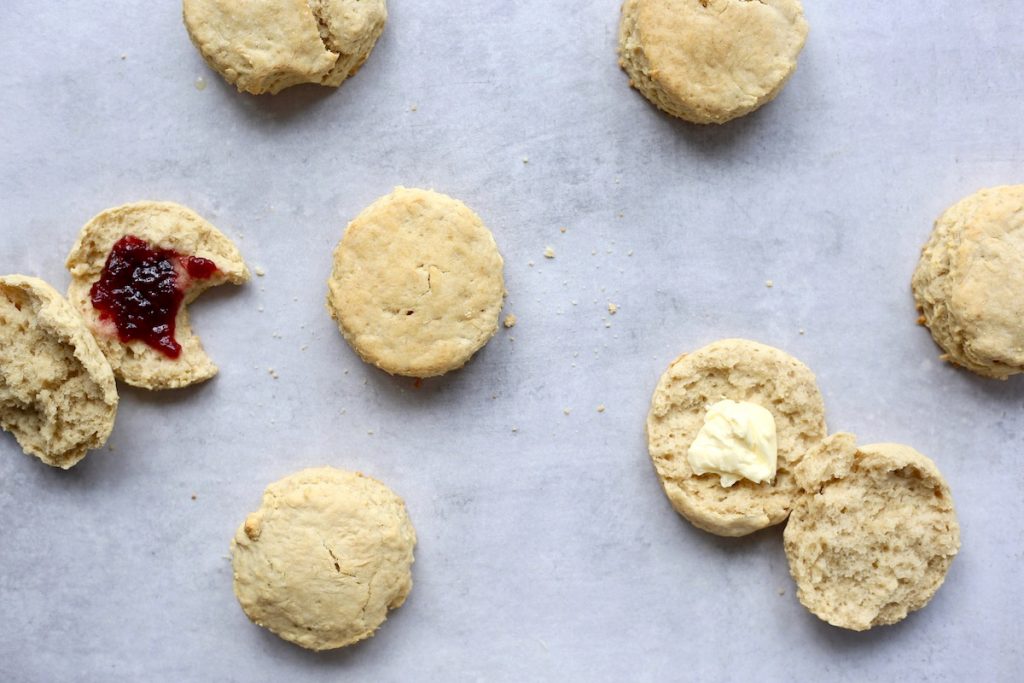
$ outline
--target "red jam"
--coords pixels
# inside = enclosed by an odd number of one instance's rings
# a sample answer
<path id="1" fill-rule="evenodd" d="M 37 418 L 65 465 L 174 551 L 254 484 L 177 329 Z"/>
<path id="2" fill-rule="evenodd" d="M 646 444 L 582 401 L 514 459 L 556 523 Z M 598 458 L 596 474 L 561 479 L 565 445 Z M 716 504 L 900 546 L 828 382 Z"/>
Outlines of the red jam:
<path id="1" fill-rule="evenodd" d="M 92 287 L 90 293 L 92 305 L 100 312 L 100 319 L 113 322 L 121 342 L 140 340 L 169 358 L 178 359 L 182 348 L 175 339 L 175 320 L 184 297 L 185 290 L 192 279 L 208 279 L 217 272 L 216 264 L 210 260 L 180 254 L 175 251 L 155 248 L 135 236 L 126 236 L 119 240 L 112 248 L 99 279 Z"/>

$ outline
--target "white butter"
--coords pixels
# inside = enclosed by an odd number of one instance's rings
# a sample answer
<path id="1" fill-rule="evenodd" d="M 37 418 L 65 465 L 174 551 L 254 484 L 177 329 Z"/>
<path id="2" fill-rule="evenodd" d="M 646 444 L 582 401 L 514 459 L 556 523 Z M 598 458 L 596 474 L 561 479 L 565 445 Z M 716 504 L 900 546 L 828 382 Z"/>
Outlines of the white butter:
<path id="1" fill-rule="evenodd" d="M 766 409 L 750 402 L 738 402 L 726 399 L 713 404 L 707 411 L 704 425 L 686 454 L 690 466 L 697 475 L 719 474 L 722 487 L 730 487 L 743 478 L 756 483 L 770 482 L 774 479 L 777 469 L 777 446 L 776 425 L 773 415 Z"/>

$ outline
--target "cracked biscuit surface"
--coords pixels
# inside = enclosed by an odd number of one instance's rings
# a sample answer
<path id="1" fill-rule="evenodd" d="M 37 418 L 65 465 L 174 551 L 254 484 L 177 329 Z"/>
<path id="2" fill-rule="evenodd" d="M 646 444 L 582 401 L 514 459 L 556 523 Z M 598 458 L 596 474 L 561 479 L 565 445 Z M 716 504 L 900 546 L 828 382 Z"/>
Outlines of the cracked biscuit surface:
<path id="1" fill-rule="evenodd" d="M 722 536 L 740 536 L 785 521 L 799 491 L 792 471 L 808 450 L 826 436 L 824 404 L 813 374 L 804 364 L 778 349 L 744 339 L 728 339 L 715 342 L 694 352 L 680 356 L 661 377 L 653 396 L 647 423 L 649 453 L 667 496 L 675 509 L 697 527 Z M 778 448 L 777 471 L 773 481 L 757 484 L 743 478 L 730 488 L 723 487 L 717 474 L 696 475 L 687 458 L 688 450 L 702 427 L 708 407 L 723 399 L 753 403 L 769 410 L 775 421 Z"/>
<path id="2" fill-rule="evenodd" d="M 370 54 L 386 23 L 387 15 L 385 0 L 184 0 L 183 9 L 184 21 L 191 39 L 209 65 L 240 90 L 253 94 L 276 93 L 285 88 L 302 83 L 314 83 L 336 87 L 357 71 Z"/>
<path id="3" fill-rule="evenodd" d="M 785 550 L 800 602 L 819 618 L 835 626 L 858 631 L 898 622 L 927 604 L 942 584 L 960 545 L 959 530 L 951 492 L 935 463 L 909 446 L 890 444 L 857 446 L 852 434 L 839 433 L 830 437 L 807 455 L 794 472 L 802 493 L 793 510 L 784 533 Z"/>
<path id="4" fill-rule="evenodd" d="M 723 123 L 753 111 L 775 98 L 794 71 L 808 31 L 800 0 L 626 0 L 622 8 L 619 41 L 620 64 L 630 78 L 630 84 L 660 109 L 673 116 L 695 123 Z"/>
<path id="5" fill-rule="evenodd" d="M 118 396 L 112 371 L 93 337 L 75 309 L 48 284 L 36 278 L 12 275 L 0 277 L 0 426 L 14 435 L 25 452 L 37 456 L 48 465 L 68 469 L 84 458 L 88 450 L 99 448 L 105 443 L 114 425 L 118 403 Z"/>
<path id="6" fill-rule="evenodd" d="M 912 279 L 912 290 L 923 320 L 936 343 L 945 351 L 943 358 L 985 377 L 1003 379 L 1024 371 L 1024 184 L 983 190 L 960 201 L 940 216 L 926 245 Z"/>
<path id="7" fill-rule="evenodd" d="M 402 606 L 412 587 L 411 569 L 416 536 L 403 501 L 386 486 L 364 475 L 328 467 L 306 469 L 267 486 L 260 508 L 245 519 L 232 541 L 234 591 L 245 613 L 253 622 L 302 647 L 314 650 L 337 649 L 370 637 L 386 619 L 388 611 Z"/>
<path id="8" fill-rule="evenodd" d="M 364 360 L 392 374 L 426 378 L 462 367 L 496 332 L 504 295 L 503 262 L 491 233 L 476 214 L 462 202 L 432 191 L 399 187 L 372 204 L 351 222 L 335 251 L 327 304 L 344 337 Z"/>
<path id="9" fill-rule="evenodd" d="M 191 329 L 187 307 L 203 292 L 212 287 L 226 283 L 241 284 L 249 280 L 250 274 L 233 242 L 215 227 L 186 207 L 170 202 L 139 202 L 106 210 L 89 221 L 83 228 L 66 261 L 72 277 L 67 298 L 81 313 L 116 375 L 128 384 L 152 390 L 184 387 L 210 379 L 219 371 L 204 350 L 200 340 Z M 204 279 L 188 279 L 181 304 L 174 319 L 175 325 L 174 335 L 181 348 L 180 356 L 173 360 L 140 340 L 120 341 L 117 328 L 94 307 L 91 297 L 91 288 L 100 278 L 114 245 L 127 236 L 139 238 L 149 246 L 211 261 L 216 265 L 216 272 Z"/>

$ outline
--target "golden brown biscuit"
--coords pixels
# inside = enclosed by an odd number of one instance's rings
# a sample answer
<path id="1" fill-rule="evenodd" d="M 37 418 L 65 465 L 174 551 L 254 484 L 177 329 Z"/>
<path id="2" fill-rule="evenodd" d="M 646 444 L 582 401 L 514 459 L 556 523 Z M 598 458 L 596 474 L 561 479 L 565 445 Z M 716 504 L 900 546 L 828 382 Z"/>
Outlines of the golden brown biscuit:
<path id="1" fill-rule="evenodd" d="M 808 31 L 800 0 L 626 0 L 623 6 L 619 40 L 620 64 L 630 78 L 630 84 L 665 113 L 695 123 L 723 123 L 753 111 L 776 97 L 794 70 Z"/>
<path id="2" fill-rule="evenodd" d="M 416 536 L 402 500 L 383 484 L 363 475 L 324 466 L 301 471 L 266 487 L 261 508 L 247 517 L 232 541 L 235 593 L 248 618 L 286 640 L 314 651 L 344 647 L 371 636 L 386 619 L 388 611 L 401 606 L 412 588 L 411 568 Z"/>
<path id="3" fill-rule="evenodd" d="M 496 333 L 504 295 L 503 262 L 492 235 L 478 216 L 462 202 L 432 191 L 401 188 L 375 202 L 351 222 L 335 251 L 333 270 L 329 281 L 328 308 L 345 338 L 364 360 L 392 374 L 430 378 L 461 367 Z"/>
<path id="4" fill-rule="evenodd" d="M 1024 371 L 1024 184 L 983 190 L 962 200 L 948 210 L 937 220 L 930 238 L 924 248 L 912 280 L 912 288 L 919 310 L 935 341 L 946 353 L 942 357 L 985 377 L 1004 379 Z"/>
<path id="5" fill-rule="evenodd" d="M 302 83 L 315 83 L 336 87 L 356 72 L 369 55 L 382 32 L 387 18 L 385 0 L 184 0 L 183 9 L 185 25 L 193 42 L 209 65 L 240 90 L 255 94 L 268 93 L 275 94 L 285 88 Z"/>

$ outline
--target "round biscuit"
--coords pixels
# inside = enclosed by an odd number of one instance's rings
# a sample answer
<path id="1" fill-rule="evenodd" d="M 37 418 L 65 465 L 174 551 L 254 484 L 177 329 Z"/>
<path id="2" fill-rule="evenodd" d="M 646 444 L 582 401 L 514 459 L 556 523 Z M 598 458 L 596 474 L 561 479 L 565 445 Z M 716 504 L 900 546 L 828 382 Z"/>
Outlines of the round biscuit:
<path id="1" fill-rule="evenodd" d="M 936 343 L 945 351 L 943 358 L 985 377 L 1003 379 L 1024 371 L 1024 184 L 983 190 L 960 201 L 940 216 L 922 254 L 912 279 L 912 290 L 924 324 L 928 327 Z"/>
<path id="2" fill-rule="evenodd" d="M 800 602 L 821 619 L 837 627 L 860 631 L 901 621 L 908 613 L 923 608 L 942 584 L 960 545 L 958 524 L 950 489 L 933 461 L 906 445 L 878 444 L 858 447 L 852 434 L 833 435 L 808 454 L 794 472 L 803 492 L 793 509 L 784 533 L 785 550 Z"/>
<path id="3" fill-rule="evenodd" d="M 647 437 L 650 456 L 667 496 L 675 509 L 697 527 L 722 536 L 742 536 L 785 520 L 799 491 L 791 471 L 808 450 L 826 436 L 823 400 L 813 374 L 804 364 L 780 350 L 748 340 L 728 339 L 713 343 L 694 352 L 680 356 L 661 377 L 653 396 L 647 422 Z M 729 488 L 722 487 L 718 474 L 695 475 L 687 458 L 688 450 L 702 427 L 708 407 L 722 399 L 755 403 L 771 412 L 776 423 L 778 449 L 777 474 L 773 482 L 759 484 L 743 479 Z"/>
<path id="4" fill-rule="evenodd" d="M 416 536 L 402 500 L 383 484 L 364 475 L 328 467 L 306 469 L 267 486 L 259 509 L 245 518 L 231 545 L 235 595 L 248 618 L 284 639 L 310 650 L 325 650 L 343 647 L 370 637 L 386 619 L 388 611 L 402 606 L 412 587 L 411 569 Z"/>
<path id="5" fill-rule="evenodd" d="M 751 112 L 775 98 L 794 71 L 808 31 L 800 0 L 626 0 L 622 8 L 619 41 L 620 64 L 630 78 L 630 84 L 660 109 L 673 116 L 698 124 L 723 123 Z"/>
<path id="6" fill-rule="evenodd" d="M 463 203 L 434 191 L 400 188 L 376 201 L 351 222 L 335 251 L 327 304 L 344 337 L 364 360 L 392 374 L 424 378 L 440 375 L 463 366 L 496 332 L 504 295 L 503 262 L 493 237 L 478 216 Z"/>
<path id="7" fill-rule="evenodd" d="M 385 0 L 196 0 L 183 0 L 184 23 L 192 41 L 208 64 L 239 90 L 253 94 L 276 93 L 285 88 L 302 83 L 312 83 L 336 87 L 356 72 L 368 57 L 385 26 L 387 13 Z"/>

